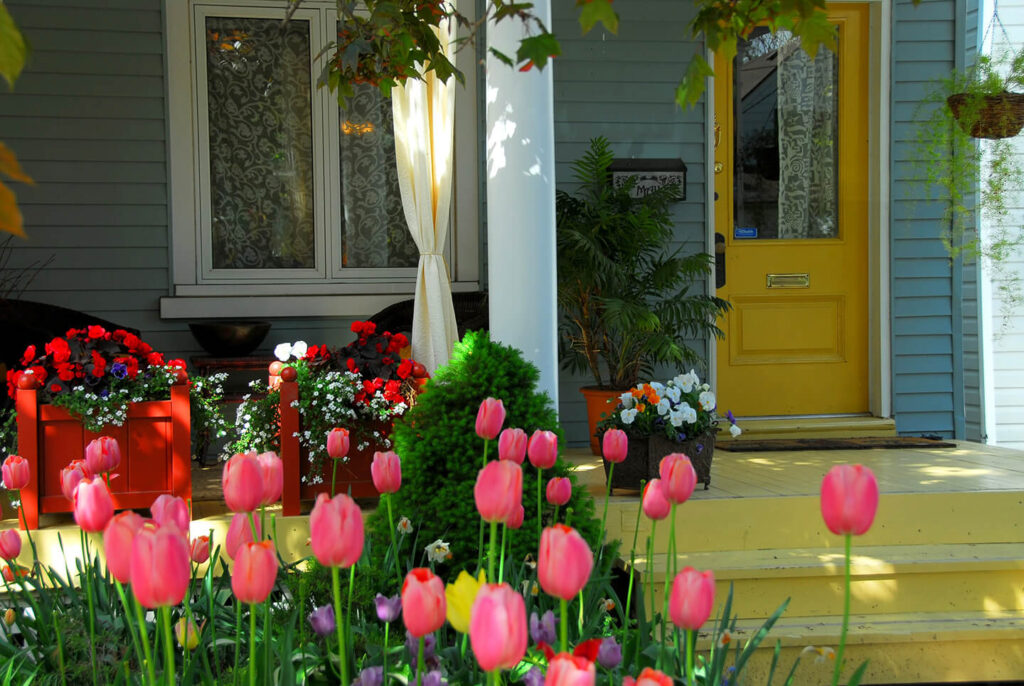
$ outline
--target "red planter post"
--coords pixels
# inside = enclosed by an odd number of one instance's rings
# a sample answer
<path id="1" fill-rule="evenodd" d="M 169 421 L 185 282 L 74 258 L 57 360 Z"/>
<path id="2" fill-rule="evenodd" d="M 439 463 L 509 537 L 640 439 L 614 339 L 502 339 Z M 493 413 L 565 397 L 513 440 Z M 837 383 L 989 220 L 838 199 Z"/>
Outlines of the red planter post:
<path id="1" fill-rule="evenodd" d="M 102 434 L 116 439 L 121 447 L 122 462 L 109 481 L 116 509 L 149 508 L 155 498 L 162 494 L 170 494 L 187 500 L 191 499 L 191 453 L 189 384 L 185 381 L 171 386 L 170 400 L 141 402 L 129 405 L 126 422 L 122 427 L 108 426 L 100 435 L 87 431 L 79 419 L 62 408 L 50 405 L 39 405 L 36 390 L 17 390 L 16 406 L 20 455 L 29 462 L 31 476 L 29 486 L 22 490 L 22 504 L 29 529 L 37 529 L 39 513 L 70 512 L 73 506 L 62 494 L 59 472 L 72 460 L 82 458 L 87 444 Z"/>
<path id="2" fill-rule="evenodd" d="M 296 516 L 300 514 L 300 491 L 302 471 L 301 458 L 301 449 L 298 438 L 299 424 L 299 411 L 294 405 L 298 398 L 298 383 L 293 381 L 281 381 L 279 385 L 280 393 L 280 427 L 281 457 L 284 469 L 284 486 L 282 496 L 282 515 L 287 516 Z"/>

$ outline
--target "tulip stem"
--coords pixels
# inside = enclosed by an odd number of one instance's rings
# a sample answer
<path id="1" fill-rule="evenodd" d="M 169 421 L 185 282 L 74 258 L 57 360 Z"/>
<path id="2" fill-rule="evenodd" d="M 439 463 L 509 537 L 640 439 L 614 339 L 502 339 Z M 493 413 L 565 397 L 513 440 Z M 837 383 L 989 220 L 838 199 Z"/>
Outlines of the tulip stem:
<path id="1" fill-rule="evenodd" d="M 332 500 L 336 493 L 336 476 L 338 459 L 332 459 L 332 472 L 331 490 L 330 492 Z"/>
<path id="2" fill-rule="evenodd" d="M 92 583 L 92 560 L 88 544 L 88 533 L 81 529 L 83 560 L 83 570 L 81 582 L 86 588 L 89 616 L 89 627 L 90 651 L 92 670 L 92 679 L 94 686 L 97 684 L 97 676 L 98 672 L 96 663 L 95 642 L 95 614 Z"/>
<path id="3" fill-rule="evenodd" d="M 130 621 L 130 616 L 131 612 L 129 608 L 128 601 L 123 586 L 120 581 L 114 579 L 115 586 L 119 597 L 125 612 L 126 623 L 128 627 L 136 656 L 140 664 L 144 662 L 140 647 L 132 621 Z"/>
<path id="4" fill-rule="evenodd" d="M 851 547 L 852 535 L 848 533 L 844 535 L 845 541 L 845 568 L 844 599 L 844 611 L 839 644 L 838 649 L 836 654 L 832 686 L 838 686 L 842 669 L 842 664 L 849 619 L 851 600 Z"/>
<path id="5" fill-rule="evenodd" d="M 635 550 L 638 537 L 639 523 L 642 510 L 642 506 L 638 507 L 634 531 L 634 537 L 630 552 L 630 557 L 629 578 L 627 592 L 626 606 L 623 610 L 623 629 L 621 643 L 625 646 L 626 640 L 626 636 L 631 625 L 632 592 L 633 588 L 635 568 Z M 643 489 L 645 480 L 641 480 L 641 492 Z"/>
<path id="6" fill-rule="evenodd" d="M 500 558 L 499 567 L 498 583 L 503 583 L 503 579 L 505 562 L 506 540 L 506 536 L 508 528 L 507 524 L 502 525 Z"/>
<path id="7" fill-rule="evenodd" d="M 136 599 L 134 603 L 136 616 L 139 626 L 140 637 L 144 653 L 149 683 L 154 686 L 157 684 L 154 664 L 148 638 L 148 631 L 146 627 L 145 618 L 141 604 Z"/>
<path id="8" fill-rule="evenodd" d="M 38 562 L 36 547 L 27 524 L 27 517 L 25 513 L 23 505 L 19 505 L 18 512 L 22 519 L 26 536 L 33 554 L 33 572 L 37 568 Z M 18 495 L 20 503 L 23 503 L 21 492 L 21 489 L 18 489 Z"/>
<path id="9" fill-rule="evenodd" d="M 261 539 L 260 533 L 257 530 L 254 514 L 252 511 L 247 513 L 251 529 L 253 542 L 259 542 Z"/>
<path id="10" fill-rule="evenodd" d="M 490 523 L 490 533 L 487 578 L 493 584 L 495 577 L 494 571 L 495 565 L 495 559 L 497 556 L 497 541 L 498 531 L 497 533 L 498 524 L 497 520 Z"/>
<path id="11" fill-rule="evenodd" d="M 696 640 L 696 631 L 689 629 L 685 631 L 686 650 L 685 651 L 687 683 L 691 686 L 696 686 L 694 670 L 694 656 Z"/>
<path id="12" fill-rule="evenodd" d="M 256 626 L 255 609 L 255 605 L 249 604 L 250 622 L 249 651 L 249 662 L 248 673 L 250 686 L 256 686 L 257 681 L 256 674 L 256 663 L 255 640 Z"/>
<path id="13" fill-rule="evenodd" d="M 389 645 L 389 634 L 390 622 L 385 622 L 385 630 L 383 652 L 382 682 L 382 686 L 387 686 L 388 680 L 388 674 L 387 669 Z"/>
<path id="14" fill-rule="evenodd" d="M 55 632 L 57 647 L 58 666 L 59 666 L 61 677 L 61 682 L 63 686 L 67 685 L 66 676 L 66 672 L 64 660 L 64 653 L 62 640 L 57 621 L 57 613 L 53 613 L 52 616 L 53 624 Z M 136 650 L 138 649 L 136 645 Z"/>
<path id="15" fill-rule="evenodd" d="M 425 660 L 424 653 L 425 639 L 423 635 L 418 638 L 417 662 L 416 669 L 416 686 L 422 686 L 422 673 L 424 670 L 424 664 Z"/>
<path id="16" fill-rule="evenodd" d="M 568 601 L 563 598 L 560 601 L 560 652 L 564 653 L 568 651 L 568 623 L 567 619 L 568 615 Z"/>
<path id="17" fill-rule="evenodd" d="M 238 667 L 241 639 L 240 641 L 241 629 L 241 602 L 236 600 L 236 622 L 235 645 L 235 653 L 234 664 L 232 672 L 232 685 L 236 683 L 238 672 Z M 211 622 L 213 618 L 211 614 Z"/>
<path id="18" fill-rule="evenodd" d="M 557 523 L 558 521 L 559 514 L 560 510 L 560 506 L 556 504 L 555 507 L 553 517 L 553 523 Z"/>
<path id="19" fill-rule="evenodd" d="M 543 468 L 537 468 L 537 484 L 536 488 L 537 494 L 537 516 L 538 538 L 538 544 L 542 536 L 543 523 L 542 522 L 542 512 L 541 489 L 543 478 Z"/>
<path id="20" fill-rule="evenodd" d="M 387 506 L 388 520 L 390 529 L 390 534 L 397 576 L 400 590 L 403 581 L 399 559 L 399 553 L 396 540 L 396 530 L 393 519 L 392 502 L 392 495 L 388 493 L 383 495 Z"/>
<path id="21" fill-rule="evenodd" d="M 649 580 L 648 586 L 650 597 L 650 601 L 648 606 L 651 613 L 651 621 L 652 631 L 656 620 L 655 605 L 654 570 L 653 567 L 653 551 L 657 520 L 652 520 L 652 530 L 647 542 L 647 568 Z M 636 641 L 635 662 L 639 661 L 641 641 L 639 639 Z"/>
<path id="22" fill-rule="evenodd" d="M 345 628 L 344 617 L 341 613 L 340 584 L 340 576 L 339 567 L 332 565 L 332 584 L 338 644 L 338 655 L 340 664 L 341 678 L 342 686 L 348 686 L 349 682 L 346 654 Z"/>
<path id="23" fill-rule="evenodd" d="M 159 609 L 164 632 L 165 672 L 166 682 L 168 686 L 174 686 L 175 682 L 175 659 L 173 645 L 173 641 L 170 612 L 169 607 L 164 606 Z M 186 624 L 185 642 L 187 645 L 188 637 L 188 628 Z"/>
<path id="24" fill-rule="evenodd" d="M 670 504 L 670 529 L 668 545 L 668 553 L 669 559 L 666 560 L 666 574 L 661 623 L 662 630 L 659 645 L 659 653 L 656 668 L 660 668 L 662 661 L 662 657 L 664 650 L 664 643 L 666 636 L 666 618 L 668 614 L 669 599 L 671 591 L 671 586 L 674 580 L 676 563 L 674 552 L 675 548 L 675 517 L 676 503 Z"/>
<path id="25" fill-rule="evenodd" d="M 603 569 L 601 566 L 601 561 L 603 557 L 604 543 L 609 500 L 612 487 L 612 481 L 615 464 L 614 462 L 609 462 L 609 466 L 602 520 L 600 532 L 600 536 L 597 542 L 598 548 L 598 555 L 597 568 L 599 572 Z"/>
<path id="26" fill-rule="evenodd" d="M 353 634 L 351 629 L 352 607 L 352 600 L 356 567 L 354 562 L 350 567 L 349 581 L 348 585 L 347 594 L 346 623 L 346 635 L 347 639 L 346 646 L 346 654 L 350 655 L 349 646 L 347 642 L 353 640 Z"/>

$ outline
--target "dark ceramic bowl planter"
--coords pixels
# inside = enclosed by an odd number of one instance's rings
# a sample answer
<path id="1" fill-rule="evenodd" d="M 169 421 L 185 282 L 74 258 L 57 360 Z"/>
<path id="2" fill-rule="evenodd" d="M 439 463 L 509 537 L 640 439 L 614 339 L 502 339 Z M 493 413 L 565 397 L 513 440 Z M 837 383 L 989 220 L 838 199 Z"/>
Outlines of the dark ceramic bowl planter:
<path id="1" fill-rule="evenodd" d="M 640 490 L 642 481 L 648 481 L 659 476 L 659 469 L 662 458 L 671 453 L 683 453 L 690 458 L 697 475 L 697 481 L 704 484 L 704 491 L 709 489 L 711 477 L 711 466 L 717 429 L 713 429 L 688 441 L 675 442 L 660 434 L 646 438 L 629 438 L 629 451 L 625 460 L 621 463 L 616 464 L 612 476 L 612 488 L 634 490 Z M 603 460 L 606 478 L 608 474 L 610 465 L 607 461 Z"/>
<path id="2" fill-rule="evenodd" d="M 213 357 L 239 357 L 248 355 L 258 348 L 271 328 L 271 323 L 263 321 L 201 321 L 189 323 L 189 327 L 196 340 L 203 349 Z"/>

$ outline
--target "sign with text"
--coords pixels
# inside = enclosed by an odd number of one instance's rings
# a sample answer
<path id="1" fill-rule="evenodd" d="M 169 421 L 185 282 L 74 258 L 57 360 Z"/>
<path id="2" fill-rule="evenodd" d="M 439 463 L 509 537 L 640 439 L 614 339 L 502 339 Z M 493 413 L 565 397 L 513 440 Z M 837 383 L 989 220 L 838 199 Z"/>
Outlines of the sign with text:
<path id="1" fill-rule="evenodd" d="M 678 200 L 686 200 L 686 166 L 682 159 L 617 159 L 609 167 L 612 177 L 612 182 L 616 188 L 623 186 L 631 178 L 635 179 L 631 192 L 632 197 L 644 197 L 656 189 L 669 185 L 677 186 Z"/>

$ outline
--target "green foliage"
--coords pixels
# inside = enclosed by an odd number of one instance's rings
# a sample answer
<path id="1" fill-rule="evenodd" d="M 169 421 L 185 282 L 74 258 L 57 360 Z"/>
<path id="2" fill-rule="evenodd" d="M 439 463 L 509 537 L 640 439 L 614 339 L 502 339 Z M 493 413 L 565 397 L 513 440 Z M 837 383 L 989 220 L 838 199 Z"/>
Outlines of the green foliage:
<path id="1" fill-rule="evenodd" d="M 712 334 L 722 336 L 715 321 L 730 305 L 717 297 L 689 292 L 709 274 L 713 257 L 703 253 L 684 255 L 682 249 L 668 250 L 674 231 L 669 209 L 678 196 L 675 187 L 664 186 L 640 198 L 630 197 L 634 179 L 615 187 L 610 181 L 609 167 L 615 158 L 605 138 L 594 138 L 588 151 L 573 166 L 580 187 L 574 196 L 560 190 L 556 196 L 558 268 L 558 304 L 563 316 L 560 325 L 560 347 L 564 365 L 571 370 L 590 372 L 598 386 L 624 389 L 634 387 L 644 375 L 649 378 L 655 364 L 666 363 L 678 366 L 699 364 L 700 356 L 682 342 L 686 337 L 703 339 Z"/>
<path id="2" fill-rule="evenodd" d="M 505 427 L 520 427 L 530 436 L 537 428 L 556 432 L 564 448 L 564 441 L 550 397 L 535 390 L 540 373 L 516 349 L 491 341 L 486 332 L 470 332 L 456 345 L 450 364 L 439 369 L 403 422 L 396 422 L 392 439 L 402 460 L 403 485 L 395 497 L 394 517 L 408 516 L 416 530 L 420 546 L 440 538 L 450 543 L 452 570 L 476 569 L 479 519 L 473 497 L 473 487 L 482 464 L 484 441 L 475 434 L 475 420 L 480 403 L 487 397 L 501 398 L 507 412 Z M 510 564 L 518 565 L 528 553 L 535 557 L 538 546 L 536 500 L 537 470 L 524 461 L 523 505 L 526 515 L 521 529 L 511 532 Z M 599 522 L 595 520 L 593 499 L 575 485 L 569 507 L 573 509 L 571 524 L 593 545 L 598 537 Z M 386 514 L 378 507 L 372 525 L 380 542 L 389 541 Z M 568 465 L 560 459 L 554 468 L 543 472 L 544 485 L 553 476 L 568 476 L 575 481 Z M 544 501 L 544 525 L 550 524 L 553 508 Z M 491 442 L 488 459 L 497 458 L 496 442 Z"/>

